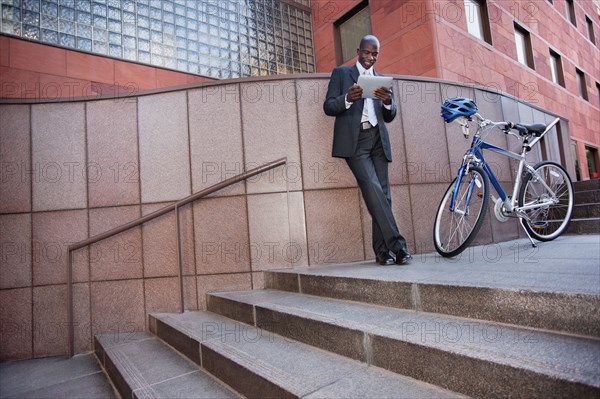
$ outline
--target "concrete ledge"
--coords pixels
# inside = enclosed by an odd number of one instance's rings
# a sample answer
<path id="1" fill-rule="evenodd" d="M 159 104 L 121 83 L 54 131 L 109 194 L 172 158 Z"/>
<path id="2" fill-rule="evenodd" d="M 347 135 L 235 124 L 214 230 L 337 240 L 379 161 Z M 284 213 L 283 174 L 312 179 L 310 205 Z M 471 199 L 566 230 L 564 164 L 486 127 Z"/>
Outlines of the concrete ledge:
<path id="1" fill-rule="evenodd" d="M 181 314 L 154 314 L 150 316 L 159 326 L 160 322 L 198 342 L 203 368 L 248 398 L 330 398 L 334 397 L 411 398 L 454 398 L 462 395 L 372 366 L 368 366 L 341 356 L 318 349 L 275 334 L 267 330 L 243 324 L 209 312 L 188 312 Z M 259 298 L 250 299 L 253 293 L 261 295 L 260 291 L 240 293 L 251 301 Z M 212 302 L 222 305 L 227 302 Z M 275 293 L 279 297 L 286 296 Z"/>
<path id="2" fill-rule="evenodd" d="M 591 397 L 600 394 L 600 377 L 597 373 L 600 363 L 600 347 L 597 340 L 507 325 L 428 313 L 394 309 L 291 293 L 284 295 L 275 291 L 262 291 L 253 296 L 251 292 L 213 293 L 213 295 L 254 305 L 258 327 L 316 347 L 371 364 L 471 396 L 482 397 L 512 396 L 532 392 L 534 396 Z"/>
<path id="3" fill-rule="evenodd" d="M 600 287 L 597 282 L 600 271 L 600 235 L 578 236 L 561 236 L 555 241 L 539 244 L 538 248 L 532 248 L 526 239 L 469 248 L 457 258 L 447 259 L 431 253 L 416 256 L 409 266 L 379 266 L 371 261 L 266 271 L 266 288 L 411 310 L 443 314 L 569 333 L 600 338 Z"/>
<path id="4" fill-rule="evenodd" d="M 201 370 L 193 363 L 178 353 L 154 336 L 145 332 L 143 339 L 128 340 L 128 334 L 113 334 L 97 335 L 94 342 L 103 354 L 103 364 L 110 378 L 123 398 L 222 398 L 239 398 L 237 394 Z"/>

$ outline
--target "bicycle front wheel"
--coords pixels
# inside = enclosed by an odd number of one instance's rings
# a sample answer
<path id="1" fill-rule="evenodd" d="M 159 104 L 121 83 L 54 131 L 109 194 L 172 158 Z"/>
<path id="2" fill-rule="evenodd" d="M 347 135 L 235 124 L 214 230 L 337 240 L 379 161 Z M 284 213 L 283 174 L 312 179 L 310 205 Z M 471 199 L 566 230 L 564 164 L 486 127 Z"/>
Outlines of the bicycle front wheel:
<path id="1" fill-rule="evenodd" d="M 531 236 L 541 241 L 550 241 L 561 235 L 567 228 L 570 221 L 574 202 L 574 197 L 572 183 L 570 177 L 562 166 L 552 161 L 544 161 L 534 166 L 535 171 L 525 175 L 519 194 L 518 204 L 525 216 L 522 223 Z"/>
<path id="2" fill-rule="evenodd" d="M 457 177 L 449 186 L 439 206 L 434 223 L 434 242 L 437 253 L 445 257 L 452 257 L 459 254 L 472 242 L 480 228 L 486 214 L 489 201 L 489 179 L 487 175 L 481 168 L 472 166 L 467 174 Z M 453 194 L 456 190 L 455 201 L 452 205 Z"/>

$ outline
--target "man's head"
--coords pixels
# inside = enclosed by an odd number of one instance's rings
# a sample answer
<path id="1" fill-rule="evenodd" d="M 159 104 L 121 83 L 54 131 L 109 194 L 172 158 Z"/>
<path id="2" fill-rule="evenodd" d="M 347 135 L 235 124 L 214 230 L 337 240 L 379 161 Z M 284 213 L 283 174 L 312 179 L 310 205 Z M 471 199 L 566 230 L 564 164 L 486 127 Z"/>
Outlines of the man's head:
<path id="1" fill-rule="evenodd" d="M 379 49 L 380 45 L 379 41 L 376 36 L 370 35 L 365 35 L 361 40 L 359 48 L 357 48 L 358 62 L 366 69 L 371 68 L 376 62 L 379 53 Z"/>

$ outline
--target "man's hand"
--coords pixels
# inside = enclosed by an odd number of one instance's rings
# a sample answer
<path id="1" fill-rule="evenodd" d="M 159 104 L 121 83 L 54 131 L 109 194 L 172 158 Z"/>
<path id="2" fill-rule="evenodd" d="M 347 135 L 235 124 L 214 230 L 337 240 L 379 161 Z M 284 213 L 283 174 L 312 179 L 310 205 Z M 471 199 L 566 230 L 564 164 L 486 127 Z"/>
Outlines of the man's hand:
<path id="1" fill-rule="evenodd" d="M 390 88 L 387 88 L 382 86 L 382 87 L 377 88 L 374 92 L 375 97 L 381 100 L 385 105 L 389 105 L 391 104 L 391 100 L 392 92 Z"/>
<path id="2" fill-rule="evenodd" d="M 360 86 L 355 83 L 349 90 L 346 96 L 346 100 L 349 102 L 354 102 L 360 99 L 361 99 L 363 90 L 361 86 Z"/>

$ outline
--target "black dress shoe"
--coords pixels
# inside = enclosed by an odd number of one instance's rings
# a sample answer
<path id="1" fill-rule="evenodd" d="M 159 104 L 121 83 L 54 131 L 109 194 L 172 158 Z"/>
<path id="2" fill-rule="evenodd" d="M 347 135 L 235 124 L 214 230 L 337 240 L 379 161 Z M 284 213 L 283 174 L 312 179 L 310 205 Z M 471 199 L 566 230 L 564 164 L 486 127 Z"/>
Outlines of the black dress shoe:
<path id="1" fill-rule="evenodd" d="M 395 263 L 399 265 L 402 265 L 413 259 L 411 255 L 405 250 L 401 249 L 397 254 L 396 252 L 396 258 Z"/>
<path id="2" fill-rule="evenodd" d="M 381 265 L 390 265 L 394 264 L 395 260 L 390 254 L 386 253 L 383 253 L 376 256 L 376 261 Z"/>

